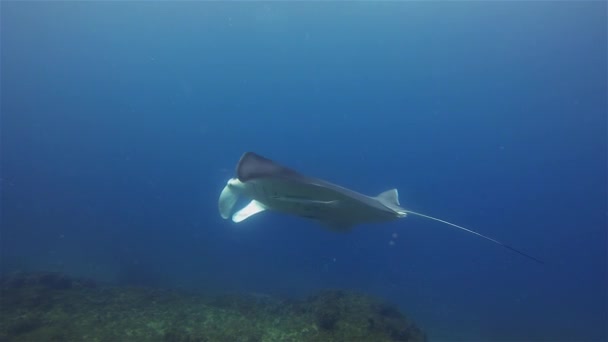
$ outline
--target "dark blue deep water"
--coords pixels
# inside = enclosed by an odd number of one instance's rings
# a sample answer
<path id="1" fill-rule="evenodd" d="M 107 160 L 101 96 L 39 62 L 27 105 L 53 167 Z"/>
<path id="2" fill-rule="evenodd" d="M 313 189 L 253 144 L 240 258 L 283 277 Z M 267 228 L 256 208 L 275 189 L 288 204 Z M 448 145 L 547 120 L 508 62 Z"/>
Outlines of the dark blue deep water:
<path id="1" fill-rule="evenodd" d="M 607 3 L 602 1 L 417 2 L 2 2 L 1 7 L 1 272 L 51 270 L 118 283 L 203 290 L 207 292 L 242 291 L 301 297 L 326 288 L 346 288 L 380 296 L 397 304 L 435 340 L 531 340 L 606 341 L 607 301 Z M 266 212 L 238 224 L 222 220 L 217 209 L 218 196 L 244 151 L 254 151 L 305 173 L 372 195 L 398 187 L 402 206 L 460 224 L 515 246 L 545 261 L 542 266 L 483 239 L 416 216 L 383 224 L 361 225 L 348 234 L 333 233 L 306 219 Z"/>

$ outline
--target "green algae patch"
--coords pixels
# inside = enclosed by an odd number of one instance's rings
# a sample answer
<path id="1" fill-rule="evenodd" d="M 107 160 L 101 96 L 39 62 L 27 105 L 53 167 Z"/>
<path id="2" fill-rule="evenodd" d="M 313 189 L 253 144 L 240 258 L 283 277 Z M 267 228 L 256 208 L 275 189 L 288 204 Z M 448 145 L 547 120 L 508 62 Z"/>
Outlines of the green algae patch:
<path id="1" fill-rule="evenodd" d="M 2 279 L 0 283 L 0 341 L 165 341 L 186 342 L 231 341 L 253 342 L 272 341 L 426 341 L 424 333 L 392 305 L 368 296 L 340 290 L 328 290 L 302 300 L 280 299 L 264 295 L 242 294 L 231 294 L 213 297 L 177 291 L 147 288 L 117 287 L 96 284 L 92 281 L 70 278 L 62 274 L 43 273 L 39 274 L 18 274 Z"/>

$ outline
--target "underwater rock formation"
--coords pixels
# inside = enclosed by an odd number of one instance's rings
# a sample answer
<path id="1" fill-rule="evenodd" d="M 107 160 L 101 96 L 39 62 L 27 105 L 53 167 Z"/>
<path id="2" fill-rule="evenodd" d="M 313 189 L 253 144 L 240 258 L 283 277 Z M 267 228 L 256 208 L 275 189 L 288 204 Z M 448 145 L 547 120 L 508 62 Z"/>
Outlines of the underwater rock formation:
<path id="1" fill-rule="evenodd" d="M 368 296 L 339 290 L 328 290 L 303 300 L 285 300 L 263 295 L 242 295 L 230 294 L 213 297 L 176 291 L 146 288 L 119 287 L 97 284 L 89 280 L 77 279 L 56 273 L 39 273 L 35 274 L 15 274 L 0 280 L 0 341 L 174 341 L 178 342 L 213 341 L 426 341 L 426 335 L 393 306 Z"/>

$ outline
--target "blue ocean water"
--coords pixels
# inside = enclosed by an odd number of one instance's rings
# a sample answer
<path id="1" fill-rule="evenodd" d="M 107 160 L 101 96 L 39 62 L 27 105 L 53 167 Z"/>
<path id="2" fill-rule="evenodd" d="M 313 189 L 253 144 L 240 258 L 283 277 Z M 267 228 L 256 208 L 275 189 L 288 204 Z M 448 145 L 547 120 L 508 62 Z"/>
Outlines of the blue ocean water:
<path id="1" fill-rule="evenodd" d="M 120 283 L 217 291 L 243 291 L 302 297 L 324 288 L 348 288 L 379 296 L 394 302 L 435 340 L 527 340 L 602 341 L 607 339 L 607 80 L 607 3 L 602 1 L 441 2 L 1 2 L 1 271 L 51 270 Z M 218 196 L 244 151 L 253 151 L 305 173 L 372 195 L 398 187 L 402 206 L 460 224 L 512 245 L 546 261 L 542 266 L 480 238 L 416 216 L 384 224 L 361 225 L 347 235 L 331 232 L 308 220 L 266 212 L 238 224 L 222 220 L 217 209 Z"/>

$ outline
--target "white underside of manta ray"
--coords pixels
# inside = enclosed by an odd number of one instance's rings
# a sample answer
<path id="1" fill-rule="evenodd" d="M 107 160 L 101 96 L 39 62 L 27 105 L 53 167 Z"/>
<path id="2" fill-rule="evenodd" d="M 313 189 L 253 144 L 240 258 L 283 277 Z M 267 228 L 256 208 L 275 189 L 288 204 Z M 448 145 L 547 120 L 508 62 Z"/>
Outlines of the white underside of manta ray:
<path id="1" fill-rule="evenodd" d="M 219 212 L 224 219 L 232 218 L 234 222 L 241 222 L 258 213 L 268 210 L 273 210 L 315 220 L 331 230 L 338 231 L 348 231 L 358 224 L 389 221 L 405 217 L 410 214 L 440 222 L 476 235 L 542 264 L 542 261 L 496 240 L 461 226 L 433 217 L 408 210 L 400 206 L 397 189 L 388 190 L 374 197 L 364 195 L 349 189 L 319 179 L 308 177 L 252 152 L 245 152 L 236 167 L 236 177 L 229 180 L 219 196 Z M 239 198 L 244 198 L 252 200 L 243 208 L 234 213 L 234 208 Z"/>

